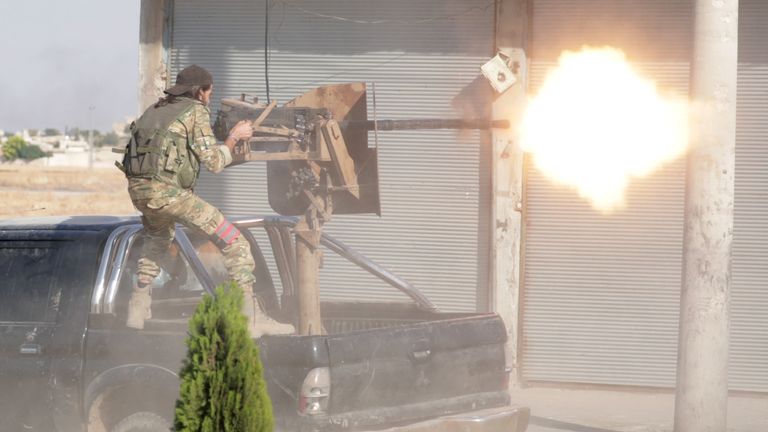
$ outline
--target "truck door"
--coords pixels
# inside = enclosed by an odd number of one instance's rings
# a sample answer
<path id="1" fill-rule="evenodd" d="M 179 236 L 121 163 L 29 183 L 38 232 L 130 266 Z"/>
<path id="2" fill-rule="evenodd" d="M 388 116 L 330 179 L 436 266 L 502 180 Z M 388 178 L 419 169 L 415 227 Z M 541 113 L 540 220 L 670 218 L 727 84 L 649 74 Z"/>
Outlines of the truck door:
<path id="1" fill-rule="evenodd" d="M 62 261 L 62 242 L 46 241 L 0 241 L 0 389 L 0 430 L 50 430 L 50 377 L 51 359 L 57 354 L 51 350 L 52 335 L 55 330 L 62 289 L 56 281 Z"/>

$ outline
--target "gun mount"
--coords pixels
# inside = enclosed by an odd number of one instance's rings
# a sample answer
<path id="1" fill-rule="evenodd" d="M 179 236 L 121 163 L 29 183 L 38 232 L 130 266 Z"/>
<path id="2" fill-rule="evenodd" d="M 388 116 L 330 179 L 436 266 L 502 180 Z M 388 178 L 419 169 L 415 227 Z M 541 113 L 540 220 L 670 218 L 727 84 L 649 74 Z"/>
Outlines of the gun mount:
<path id="1" fill-rule="evenodd" d="M 213 128 L 219 140 L 224 140 L 229 129 L 241 120 L 252 121 L 255 133 L 251 139 L 238 145 L 234 155 L 235 163 L 266 160 L 268 169 L 268 194 L 270 206 L 278 213 L 284 215 L 302 215 L 312 203 L 305 191 L 333 197 L 333 214 L 375 213 L 380 215 L 377 148 L 368 146 L 368 132 L 433 129 L 484 129 L 509 127 L 508 120 L 468 119 L 445 119 L 369 120 L 367 114 L 367 94 L 365 82 L 325 86 L 312 90 L 278 108 L 274 102 L 269 105 L 249 102 L 244 99 L 223 99 Z"/>
<path id="2" fill-rule="evenodd" d="M 484 129 L 509 127 L 508 121 L 481 119 L 431 119 L 389 120 L 367 119 L 367 94 L 365 82 L 323 86 L 310 91 L 277 108 L 275 102 L 268 104 L 246 101 L 244 96 L 240 99 L 223 99 L 215 122 L 214 131 L 218 139 L 223 141 L 232 127 L 244 119 L 252 123 L 254 134 L 249 140 L 238 143 L 233 154 L 234 163 L 264 160 L 267 164 L 269 205 L 281 215 L 304 216 L 295 228 L 298 275 L 299 328 L 300 334 L 319 334 L 323 332 L 320 319 L 318 281 L 320 235 L 323 224 L 328 222 L 333 214 L 380 213 L 377 146 L 369 147 L 368 131 L 432 129 Z"/>

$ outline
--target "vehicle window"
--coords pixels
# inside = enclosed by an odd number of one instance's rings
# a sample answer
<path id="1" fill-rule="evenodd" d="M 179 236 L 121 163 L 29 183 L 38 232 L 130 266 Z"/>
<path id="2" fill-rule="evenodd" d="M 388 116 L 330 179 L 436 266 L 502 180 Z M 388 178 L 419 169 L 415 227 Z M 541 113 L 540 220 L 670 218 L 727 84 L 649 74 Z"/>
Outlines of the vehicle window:
<path id="1" fill-rule="evenodd" d="M 205 291 L 203 285 L 194 272 L 190 264 L 180 251 L 178 245 L 174 242 L 169 249 L 167 254 L 158 263 L 161 269 L 160 274 L 156 277 L 151 286 L 152 308 L 152 320 L 159 322 L 166 320 L 176 321 L 189 319 L 194 312 L 197 304 Z M 128 301 L 136 281 L 136 271 L 143 241 L 142 237 L 138 236 L 132 247 L 127 260 L 125 269 L 122 273 L 116 303 L 118 314 L 123 315 L 127 314 Z"/>
<path id="2" fill-rule="evenodd" d="M 365 302 L 374 297 L 383 301 L 406 302 L 411 303 L 412 299 L 401 291 L 393 287 L 378 277 L 371 274 L 356 264 L 351 262 L 334 251 L 323 246 L 320 273 L 320 296 L 322 301 L 360 301 Z M 283 288 L 274 253 L 269 237 L 263 228 L 253 228 L 250 232 L 258 244 L 267 245 L 262 257 L 254 254 L 257 264 L 256 274 L 270 279 L 278 298 L 282 298 Z M 264 270 L 259 274 L 259 259 L 263 260 Z M 293 282 L 298 283 L 297 279 Z"/>
<path id="3" fill-rule="evenodd" d="M 42 244 L 6 245 L 0 245 L 0 321 L 11 322 L 50 322 L 55 321 L 57 316 L 61 289 L 58 283 L 61 246 L 54 243 L 46 243 Z"/>
<path id="4" fill-rule="evenodd" d="M 197 252 L 199 258 L 205 269 L 211 277 L 214 284 L 218 285 L 225 282 L 229 279 L 225 263 L 224 257 L 219 248 L 205 236 L 196 234 L 187 233 L 193 246 Z"/>
<path id="5" fill-rule="evenodd" d="M 323 247 L 323 258 L 319 276 L 320 280 L 320 296 L 322 301 L 352 301 L 369 302 L 373 299 L 384 301 L 405 302 L 413 301 L 406 295 L 378 277 L 369 273 L 364 269 L 325 247 Z M 373 259 L 381 263 L 387 263 L 386 259 L 378 259 L 370 254 L 365 254 L 367 258 Z M 359 251 L 364 249 L 349 245 Z"/>
<path id="6" fill-rule="evenodd" d="M 195 274 L 187 260 L 180 252 L 178 245 L 174 241 L 168 251 L 157 264 L 162 268 L 160 273 L 153 283 L 153 299 L 156 294 L 161 297 L 176 291 L 179 295 L 200 293 L 204 291 L 203 286 Z M 133 244 L 126 263 L 126 267 L 121 277 L 121 288 L 130 289 L 135 282 L 138 261 L 143 243 L 143 238 L 139 235 Z"/>
<path id="7" fill-rule="evenodd" d="M 258 244 L 263 245 L 269 250 L 263 251 L 263 256 L 266 267 L 266 271 L 269 275 L 275 290 L 277 296 L 280 297 L 283 292 L 282 282 L 280 276 L 275 260 L 274 251 L 271 246 L 268 235 L 263 228 L 254 228 L 249 230 Z"/>
<path id="8" fill-rule="evenodd" d="M 203 265 L 208 273 L 210 274 L 215 285 L 220 284 L 229 280 L 229 276 L 225 264 L 224 257 L 220 250 L 205 234 L 195 231 L 189 230 L 185 230 Z M 252 244 L 252 252 L 255 263 L 255 268 L 254 272 L 255 280 L 254 293 L 259 296 L 264 304 L 270 309 L 277 307 L 277 299 L 273 282 L 269 269 L 259 246 L 259 242 L 249 234 L 243 233 Z"/>
<path id="9" fill-rule="evenodd" d="M 198 301 L 205 291 L 203 285 L 194 272 L 192 266 L 181 252 L 178 245 L 175 241 L 158 264 L 162 271 L 152 284 L 152 321 L 187 319 L 191 316 Z M 196 251 L 201 263 L 216 285 L 227 282 L 229 278 L 223 255 L 218 247 L 203 233 L 185 229 L 186 234 Z M 143 243 L 143 236 L 138 236 L 131 247 L 125 269 L 122 274 L 115 307 L 120 315 L 126 313 L 128 301 L 135 282 L 138 261 Z M 273 282 L 267 265 L 256 242 L 252 239 L 252 250 L 256 264 L 254 275 L 256 276 L 255 293 L 260 296 L 269 309 L 275 307 L 277 303 Z"/>

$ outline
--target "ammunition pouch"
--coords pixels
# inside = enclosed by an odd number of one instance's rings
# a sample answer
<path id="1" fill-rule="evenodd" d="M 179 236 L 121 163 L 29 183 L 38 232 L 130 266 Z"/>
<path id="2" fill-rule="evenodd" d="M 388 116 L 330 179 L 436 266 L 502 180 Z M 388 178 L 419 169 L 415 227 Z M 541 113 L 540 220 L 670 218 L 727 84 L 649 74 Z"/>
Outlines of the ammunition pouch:
<path id="1" fill-rule="evenodd" d="M 130 129 L 131 134 L 122 163 L 127 177 L 151 178 L 158 174 L 158 167 L 162 154 L 163 136 L 157 133 L 153 134 L 148 138 L 144 138 L 142 131 L 136 127 L 135 123 L 132 123 Z"/>
<path id="2" fill-rule="evenodd" d="M 165 141 L 165 159 L 163 163 L 165 173 L 167 173 L 175 176 L 180 186 L 185 189 L 191 188 L 195 183 L 197 175 L 197 166 L 195 157 L 189 149 L 187 138 L 180 136 L 168 137 Z"/>

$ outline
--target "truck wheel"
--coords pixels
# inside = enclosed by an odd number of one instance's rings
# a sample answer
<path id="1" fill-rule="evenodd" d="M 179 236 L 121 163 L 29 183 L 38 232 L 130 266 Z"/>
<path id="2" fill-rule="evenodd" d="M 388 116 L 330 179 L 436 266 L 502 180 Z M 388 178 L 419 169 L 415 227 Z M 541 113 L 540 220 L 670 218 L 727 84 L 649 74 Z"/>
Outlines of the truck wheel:
<path id="1" fill-rule="evenodd" d="M 167 432 L 171 430 L 171 425 L 169 421 L 157 414 L 146 411 L 131 414 L 123 419 L 112 428 L 111 432 Z"/>

